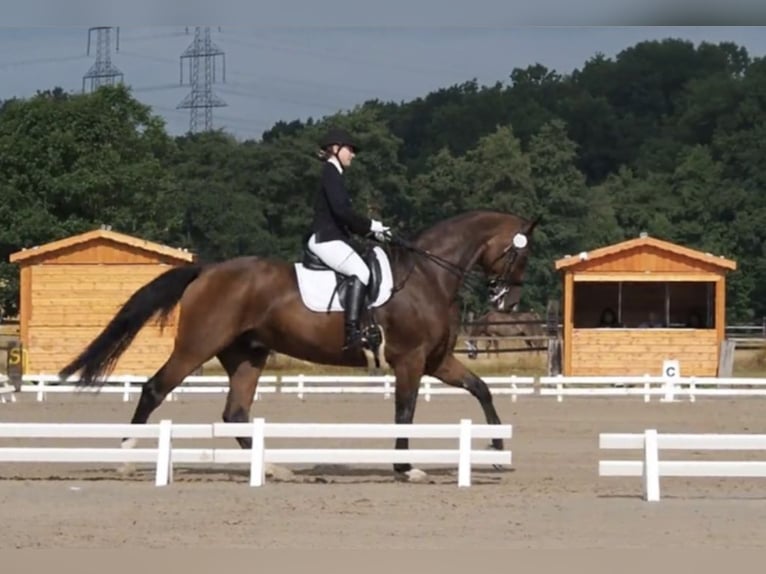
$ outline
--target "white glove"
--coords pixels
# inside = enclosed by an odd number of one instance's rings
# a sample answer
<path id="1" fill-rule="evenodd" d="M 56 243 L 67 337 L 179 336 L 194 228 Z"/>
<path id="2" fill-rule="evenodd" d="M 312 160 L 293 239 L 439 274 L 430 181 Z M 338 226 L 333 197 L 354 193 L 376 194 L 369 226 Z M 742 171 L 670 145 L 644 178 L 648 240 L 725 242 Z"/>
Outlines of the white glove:
<path id="1" fill-rule="evenodd" d="M 391 238 L 390 228 L 384 225 L 379 221 L 373 219 L 371 222 L 370 231 L 373 232 L 374 236 L 378 241 L 382 242 L 386 241 Z"/>
<path id="2" fill-rule="evenodd" d="M 382 224 L 382 222 L 372 219 L 371 222 L 370 231 L 374 233 L 389 231 L 389 227 Z"/>

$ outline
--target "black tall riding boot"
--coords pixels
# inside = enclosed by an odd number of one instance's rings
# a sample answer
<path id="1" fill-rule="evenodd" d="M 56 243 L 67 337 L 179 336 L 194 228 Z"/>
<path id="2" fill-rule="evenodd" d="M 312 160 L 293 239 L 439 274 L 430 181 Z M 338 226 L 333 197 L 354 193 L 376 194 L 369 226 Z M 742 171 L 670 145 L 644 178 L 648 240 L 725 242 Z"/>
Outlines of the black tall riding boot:
<path id="1" fill-rule="evenodd" d="M 359 325 L 360 314 L 365 294 L 365 286 L 356 276 L 352 276 L 345 294 L 345 342 L 344 349 L 348 349 L 361 344 L 362 340 L 362 335 Z"/>

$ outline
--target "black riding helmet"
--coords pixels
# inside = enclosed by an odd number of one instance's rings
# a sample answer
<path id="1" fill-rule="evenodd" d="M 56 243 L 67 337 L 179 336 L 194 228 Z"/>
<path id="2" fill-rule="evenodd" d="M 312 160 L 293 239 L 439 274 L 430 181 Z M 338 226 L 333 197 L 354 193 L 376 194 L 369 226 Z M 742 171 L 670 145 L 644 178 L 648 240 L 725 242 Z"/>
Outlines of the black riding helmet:
<path id="1" fill-rule="evenodd" d="M 346 146 L 352 149 L 355 153 L 359 153 L 359 147 L 349 133 L 345 130 L 341 128 L 331 128 L 325 135 L 320 144 L 322 149 L 326 149 L 333 145 Z"/>

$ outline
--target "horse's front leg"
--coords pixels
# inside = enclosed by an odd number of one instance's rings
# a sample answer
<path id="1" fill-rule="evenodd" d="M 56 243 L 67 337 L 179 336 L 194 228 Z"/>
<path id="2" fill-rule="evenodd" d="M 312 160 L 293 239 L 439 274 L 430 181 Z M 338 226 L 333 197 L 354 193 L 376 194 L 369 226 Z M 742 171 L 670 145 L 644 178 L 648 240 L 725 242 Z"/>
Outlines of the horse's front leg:
<path id="1" fill-rule="evenodd" d="M 395 393 L 395 424 L 412 424 L 418 396 L 420 381 L 424 371 L 425 363 L 422 353 L 414 352 L 406 357 L 398 360 L 395 365 L 394 370 L 396 380 Z M 421 482 L 427 478 L 426 472 L 414 467 L 409 463 L 394 463 L 394 470 L 397 475 L 411 482 Z M 409 438 L 401 437 L 395 440 L 395 450 L 405 450 L 409 448 Z"/>
<path id="2" fill-rule="evenodd" d="M 488 424 L 502 424 L 494 405 L 491 393 L 486 383 L 478 376 L 466 367 L 452 355 L 448 355 L 431 374 L 448 385 L 465 389 L 478 400 L 483 411 Z M 492 439 L 491 447 L 502 451 L 504 447 L 503 439 Z"/>

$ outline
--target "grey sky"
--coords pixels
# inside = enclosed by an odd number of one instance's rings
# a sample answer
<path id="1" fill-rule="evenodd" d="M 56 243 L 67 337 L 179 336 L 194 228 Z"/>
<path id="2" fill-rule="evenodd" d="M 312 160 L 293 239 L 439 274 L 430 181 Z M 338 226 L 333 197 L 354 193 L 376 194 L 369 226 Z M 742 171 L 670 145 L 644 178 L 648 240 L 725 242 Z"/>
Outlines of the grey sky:
<path id="1" fill-rule="evenodd" d="M 506 82 L 512 69 L 538 63 L 567 74 L 600 51 L 610 57 L 642 40 L 675 37 L 710 42 L 731 41 L 746 47 L 752 56 L 766 56 L 766 35 L 763 27 L 689 27 L 515 28 L 495 29 L 461 28 L 276 28 L 247 29 L 222 26 L 213 28 L 213 41 L 226 53 L 227 81 L 222 84 L 220 74 L 214 90 L 229 106 L 213 110 L 214 124 L 243 138 L 257 138 L 278 120 L 316 118 L 350 108 L 368 99 L 402 101 L 425 95 L 431 91 L 475 78 L 482 84 Z M 95 60 L 95 50 L 86 56 L 87 27 L 76 28 L 0 29 L 0 99 L 32 96 L 36 91 L 60 86 L 71 93 L 81 91 L 83 76 Z M 180 55 L 193 39 L 191 27 L 187 36 L 183 26 L 146 28 L 120 28 L 120 52 L 112 52 L 112 60 L 139 99 L 151 106 L 166 119 L 169 132 L 179 135 L 189 128 L 189 111 L 174 109 L 190 91 L 189 85 L 179 86 Z M 183 73 L 188 82 L 188 68 Z"/>
<path id="2" fill-rule="evenodd" d="M 752 25 L 765 23 L 766 5 L 760 0 L 727 0 L 726 4 L 702 0 L 536 0 L 532 2 L 525 0 L 387 0 L 383 2 L 367 2 L 356 0 L 260 0 L 256 2 L 245 0 L 133 0 L 129 2 L 108 0 L 1 0 L 3 11 L 3 26 L 77 26 L 119 22 L 123 26 L 159 26 L 210 22 L 223 26 L 282 27 L 353 26 L 394 27 L 410 26 L 421 27 L 467 26 L 498 27 L 537 25 L 610 25 Z"/>

